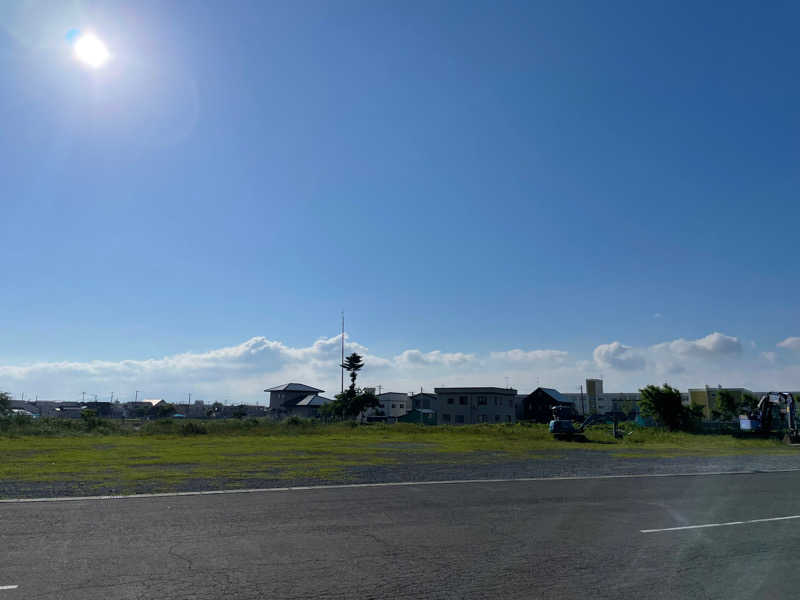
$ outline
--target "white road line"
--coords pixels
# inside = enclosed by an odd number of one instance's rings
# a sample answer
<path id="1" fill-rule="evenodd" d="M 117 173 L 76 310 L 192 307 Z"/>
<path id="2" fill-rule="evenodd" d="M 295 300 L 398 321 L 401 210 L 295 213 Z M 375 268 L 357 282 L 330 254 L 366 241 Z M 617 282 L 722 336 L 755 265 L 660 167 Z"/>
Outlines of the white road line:
<path id="1" fill-rule="evenodd" d="M 651 533 L 686 530 L 720 527 L 758 523 L 800 519 L 800 515 L 794 515 L 790 516 L 756 519 L 741 521 L 734 521 L 730 522 L 683 526 L 669 528 L 653 529 L 648 529 L 640 530 L 641 533 Z"/>
<path id="2" fill-rule="evenodd" d="M 113 495 L 0 499 L 0 504 L 21 503 L 135 499 L 144 498 L 219 495 L 339 489 L 418 486 L 473 484 L 524 482 L 571 481 L 646 478 L 692 477 L 730 475 L 765 474 L 800 472 L 800 468 L 789 469 L 727 471 L 648 474 L 631 474 L 584 476 L 561 476 L 551 477 L 478 479 L 423 481 L 387 482 L 376 483 L 340 484 L 284 487 L 220 490 Z"/>
<path id="3" fill-rule="evenodd" d="M 0 586 L 0 590 L 9 590 L 16 589 L 20 586 L 16 585 L 6 585 L 4 586 Z"/>

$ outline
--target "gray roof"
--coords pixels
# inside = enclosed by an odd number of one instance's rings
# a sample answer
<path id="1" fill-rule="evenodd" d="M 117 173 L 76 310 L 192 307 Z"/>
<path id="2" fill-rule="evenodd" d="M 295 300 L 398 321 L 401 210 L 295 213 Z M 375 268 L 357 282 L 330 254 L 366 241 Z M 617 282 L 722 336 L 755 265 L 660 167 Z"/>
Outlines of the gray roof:
<path id="1" fill-rule="evenodd" d="M 545 388 L 541 387 L 537 389 L 540 389 L 548 395 L 555 400 L 566 403 L 572 403 L 571 401 L 564 398 L 558 390 L 551 388 Z"/>
<path id="2" fill-rule="evenodd" d="M 437 394 L 457 394 L 461 393 L 468 394 L 507 394 L 516 395 L 518 390 L 512 388 L 484 387 L 438 387 L 433 390 Z"/>
<path id="3" fill-rule="evenodd" d="M 265 392 L 282 391 L 304 392 L 315 393 L 323 392 L 325 390 L 318 389 L 313 387 L 298 383 L 289 383 L 274 387 L 264 390 Z"/>
<path id="4" fill-rule="evenodd" d="M 296 403 L 296 406 L 321 406 L 327 403 L 332 402 L 332 400 L 315 394 L 309 394 Z"/>

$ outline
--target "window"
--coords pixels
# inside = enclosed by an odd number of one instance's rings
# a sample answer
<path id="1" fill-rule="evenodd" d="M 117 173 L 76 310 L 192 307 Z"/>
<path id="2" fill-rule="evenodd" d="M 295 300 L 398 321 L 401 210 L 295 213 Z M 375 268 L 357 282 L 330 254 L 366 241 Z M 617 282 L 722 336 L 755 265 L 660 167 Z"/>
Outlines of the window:
<path id="1" fill-rule="evenodd" d="M 429 398 L 425 398 L 424 400 L 423 398 L 423 408 L 428 409 L 430 409 L 430 400 Z"/>
<path id="2" fill-rule="evenodd" d="M 400 409 L 404 409 L 404 403 L 400 403 L 399 406 Z"/>
<path id="3" fill-rule="evenodd" d="M 456 415 L 455 418 L 455 422 L 458 423 L 464 423 L 464 415 Z"/>
<path id="4" fill-rule="evenodd" d="M 442 413 L 442 422 L 445 423 L 450 423 L 451 421 L 451 415 L 449 414 L 444 413 L 443 415 Z"/>
<path id="5" fill-rule="evenodd" d="M 512 421 L 512 417 L 510 415 L 506 415 L 506 422 L 509 423 Z"/>
<path id="6" fill-rule="evenodd" d="M 467 396 L 460 396 L 459 399 L 459 404 L 462 405 L 466 405 L 467 403 Z"/>
<path id="7" fill-rule="evenodd" d="M 487 397 L 485 396 L 478 396 L 477 399 L 478 405 L 487 405 Z"/>
<path id="8" fill-rule="evenodd" d="M 485 423 L 487 422 L 487 415 L 480 415 L 479 418 L 480 422 Z"/>
<path id="9" fill-rule="evenodd" d="M 454 398 L 448 398 L 447 400 L 447 404 L 452 405 L 454 402 Z"/>
<path id="10" fill-rule="evenodd" d="M 500 422 L 500 416 L 499 414 L 495 414 L 494 418 L 495 422 Z"/>
<path id="11" fill-rule="evenodd" d="M 498 398 L 496 395 L 493 399 L 494 401 L 494 405 L 497 406 L 498 406 Z"/>
<path id="12" fill-rule="evenodd" d="M 392 404 L 391 406 L 394 410 L 396 408 L 396 404 Z"/>

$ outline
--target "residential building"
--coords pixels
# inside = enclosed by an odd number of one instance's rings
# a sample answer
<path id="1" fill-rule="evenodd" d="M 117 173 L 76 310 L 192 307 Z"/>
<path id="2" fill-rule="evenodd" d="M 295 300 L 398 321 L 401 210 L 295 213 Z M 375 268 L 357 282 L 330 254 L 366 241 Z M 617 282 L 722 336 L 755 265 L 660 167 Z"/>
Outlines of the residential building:
<path id="1" fill-rule="evenodd" d="M 28 414 L 35 416 L 40 416 L 40 410 L 35 402 L 30 402 L 22 400 L 11 400 L 9 407 L 12 411 L 16 411 L 15 414 Z"/>
<path id="2" fill-rule="evenodd" d="M 390 422 L 395 419 L 404 415 L 412 409 L 412 398 L 406 393 L 387 392 L 376 395 L 380 404 L 384 415 Z"/>
<path id="3" fill-rule="evenodd" d="M 402 416 L 397 418 L 397 422 L 414 423 L 428 425 L 437 425 L 437 414 L 435 410 L 431 409 L 420 409 L 414 408 Z"/>
<path id="4" fill-rule="evenodd" d="M 421 392 L 416 394 L 411 395 L 412 408 L 417 409 L 431 409 L 436 404 L 437 398 L 436 394 L 435 394 Z"/>
<path id="5" fill-rule="evenodd" d="M 688 391 L 689 403 L 701 406 L 703 407 L 703 415 L 706 420 L 711 420 L 713 417 L 713 412 L 717 409 L 720 392 L 724 391 L 730 393 L 735 398 L 737 405 L 742 405 L 745 395 L 749 395 L 760 399 L 760 395 L 745 388 L 724 388 L 720 386 L 715 388 L 706 386 L 703 388 L 690 388 Z"/>
<path id="6" fill-rule="evenodd" d="M 436 406 L 430 407 L 438 413 L 438 423 L 458 425 L 463 424 L 490 423 L 512 423 L 516 421 L 515 406 L 517 390 L 510 388 L 482 387 L 456 387 L 452 388 L 435 388 L 436 400 Z"/>
<path id="7" fill-rule="evenodd" d="M 582 393 L 561 392 L 562 399 L 573 404 L 578 415 L 609 414 L 629 415 L 634 416 L 639 414 L 639 404 L 640 396 L 639 392 L 603 392 L 603 379 L 593 379 L 587 378 Z"/>
<path id="8" fill-rule="evenodd" d="M 523 399 L 519 407 L 517 414 L 517 418 L 524 420 L 542 423 L 546 423 L 550 421 L 552 417 L 552 406 L 563 406 L 571 408 L 574 412 L 574 403 L 564 398 L 563 394 L 552 388 L 545 388 L 539 387 Z"/>
<path id="9" fill-rule="evenodd" d="M 318 416 L 319 407 L 333 400 L 319 395 L 323 390 L 299 383 L 289 383 L 263 390 L 269 394 L 269 412 L 275 419 L 293 415 L 312 418 Z"/>
<path id="10" fill-rule="evenodd" d="M 124 405 L 124 415 L 127 418 L 142 417 L 147 417 L 153 415 L 153 409 L 165 403 L 164 399 L 144 399 L 140 401 L 128 402 Z"/>

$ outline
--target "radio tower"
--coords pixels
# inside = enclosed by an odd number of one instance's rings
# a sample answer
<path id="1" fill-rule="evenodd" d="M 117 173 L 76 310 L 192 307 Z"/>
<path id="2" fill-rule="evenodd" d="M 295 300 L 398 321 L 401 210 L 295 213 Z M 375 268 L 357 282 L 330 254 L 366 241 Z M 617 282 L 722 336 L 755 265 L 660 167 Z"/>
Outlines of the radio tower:
<path id="1" fill-rule="evenodd" d="M 343 365 L 344 361 L 344 331 L 345 333 L 344 324 L 344 310 L 341 314 L 342 316 L 341 339 L 341 360 L 340 364 L 341 370 L 341 393 L 344 394 L 344 369 Z"/>

